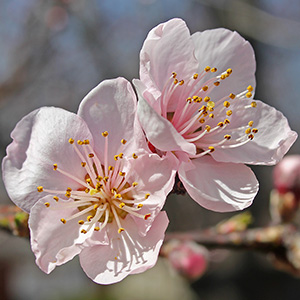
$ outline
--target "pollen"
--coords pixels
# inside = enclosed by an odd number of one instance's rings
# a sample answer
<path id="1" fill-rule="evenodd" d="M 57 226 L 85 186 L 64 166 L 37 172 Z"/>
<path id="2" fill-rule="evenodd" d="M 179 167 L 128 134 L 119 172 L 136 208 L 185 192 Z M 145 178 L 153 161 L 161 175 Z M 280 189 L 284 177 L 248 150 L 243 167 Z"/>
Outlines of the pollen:
<path id="1" fill-rule="evenodd" d="M 207 132 L 210 132 L 211 128 L 211 126 L 207 125 L 206 124 L 205 129 Z"/>
<path id="2" fill-rule="evenodd" d="M 123 158 L 123 153 L 121 153 L 117 156 L 121 159 Z"/>
<path id="3" fill-rule="evenodd" d="M 227 119 L 225 119 L 224 122 L 224 124 L 230 124 L 230 121 Z"/>
<path id="4" fill-rule="evenodd" d="M 207 148 L 211 151 L 209 152 L 214 152 L 215 150 L 216 149 L 212 146 L 210 146 Z"/>
<path id="5" fill-rule="evenodd" d="M 38 186 L 37 189 L 38 192 L 43 192 L 43 186 Z"/>
<path id="6" fill-rule="evenodd" d="M 186 100 L 186 102 L 192 103 L 190 102 L 192 102 L 192 98 L 190 97 L 189 96 Z"/>
<path id="7" fill-rule="evenodd" d="M 178 79 L 176 77 L 173 82 L 175 86 L 178 82 Z"/>
<path id="8" fill-rule="evenodd" d="M 83 142 L 81 140 L 77 140 L 77 144 L 79 145 L 83 145 Z"/>
<path id="9" fill-rule="evenodd" d="M 59 199 L 57 196 L 54 196 L 53 199 L 57 202 Z"/>
<path id="10" fill-rule="evenodd" d="M 226 77 L 225 73 L 224 75 L 223 73 L 220 77 L 221 80 L 224 80 Z"/>
<path id="11" fill-rule="evenodd" d="M 88 158 L 91 158 L 95 156 L 93 155 L 95 154 L 91 153 L 87 155 L 90 157 Z"/>
<path id="12" fill-rule="evenodd" d="M 109 136 L 108 135 L 108 133 L 109 132 L 106 131 L 102 132 L 102 136 L 105 137 Z"/>
<path id="13" fill-rule="evenodd" d="M 114 167 L 113 166 L 109 166 L 108 169 L 109 171 L 113 171 Z"/>
<path id="14" fill-rule="evenodd" d="M 44 204 L 46 207 L 50 207 L 50 203 L 49 202 L 45 202 Z"/>
<path id="15" fill-rule="evenodd" d="M 133 152 L 132 156 L 135 160 L 136 159 L 139 157 L 134 153 Z"/>
<path id="16" fill-rule="evenodd" d="M 143 206 L 143 204 L 139 204 L 138 203 L 137 208 L 142 208 Z"/>
<path id="17" fill-rule="evenodd" d="M 210 118 L 214 118 L 214 114 L 212 113 L 210 114 L 209 115 Z"/>
<path id="18" fill-rule="evenodd" d="M 215 86 L 219 86 L 221 84 L 219 83 L 221 82 L 218 81 L 214 82 L 214 84 Z"/>
<path id="19" fill-rule="evenodd" d="M 71 144 L 75 143 L 74 142 L 74 139 L 73 138 L 69 138 L 68 142 Z"/>
<path id="20" fill-rule="evenodd" d="M 101 228 L 97 226 L 93 229 L 96 231 L 99 231 L 100 229 Z"/>
<path id="21" fill-rule="evenodd" d="M 179 85 L 183 85 L 184 84 L 184 80 L 181 80 L 179 83 Z"/>
<path id="22" fill-rule="evenodd" d="M 126 144 L 128 142 L 124 139 L 122 139 L 121 142 L 122 144 Z"/>
<path id="23" fill-rule="evenodd" d="M 172 77 L 175 78 L 176 78 L 177 74 L 176 72 L 172 72 Z"/>
<path id="24" fill-rule="evenodd" d="M 227 72 L 228 76 L 229 75 L 232 73 L 232 69 L 230 68 L 228 68 L 226 72 Z"/>
<path id="25" fill-rule="evenodd" d="M 257 107 L 257 103 L 254 101 L 251 103 L 251 107 Z"/>
<path id="26" fill-rule="evenodd" d="M 204 98 L 205 103 L 206 102 L 209 102 L 211 98 L 207 96 Z"/>
<path id="27" fill-rule="evenodd" d="M 252 127 L 254 122 L 253 121 L 249 121 L 248 125 L 251 127 Z"/>
<path id="28" fill-rule="evenodd" d="M 231 116 L 232 114 L 232 110 L 228 110 L 226 113 L 227 116 Z"/>
<path id="29" fill-rule="evenodd" d="M 249 98 L 253 97 L 252 96 L 252 94 L 253 93 L 250 92 L 246 93 L 246 97 Z"/>
<path id="30" fill-rule="evenodd" d="M 58 167 L 57 164 L 53 164 L 53 170 L 57 170 Z"/>
<path id="31" fill-rule="evenodd" d="M 66 220 L 63 218 L 61 218 L 60 221 L 64 224 L 66 224 Z"/>
<path id="32" fill-rule="evenodd" d="M 145 195 L 145 199 L 148 199 L 150 197 L 150 193 L 146 193 Z"/>
<path id="33" fill-rule="evenodd" d="M 119 228 L 118 231 L 119 234 L 124 231 L 126 230 L 123 228 Z"/>
<path id="34" fill-rule="evenodd" d="M 258 129 L 257 128 L 253 128 L 252 131 L 253 133 L 257 133 L 258 131 Z"/>
<path id="35" fill-rule="evenodd" d="M 207 91 L 208 90 L 208 86 L 207 85 L 203 87 L 202 88 L 203 91 Z"/>
<path id="36" fill-rule="evenodd" d="M 135 187 L 139 184 L 137 182 L 133 182 L 132 185 L 134 187 Z"/>
<path id="37" fill-rule="evenodd" d="M 230 102 L 228 101 L 224 101 L 224 104 L 223 102 L 224 107 L 228 108 L 230 106 Z"/>
<path id="38" fill-rule="evenodd" d="M 231 135 L 228 134 L 223 137 L 227 140 L 231 139 Z"/>
<path id="39" fill-rule="evenodd" d="M 119 175 L 124 177 L 126 173 L 121 171 L 120 170 Z"/>
<path id="40" fill-rule="evenodd" d="M 236 97 L 235 94 L 231 93 L 230 93 L 229 97 L 232 99 L 234 99 Z"/>
<path id="41" fill-rule="evenodd" d="M 81 233 L 86 234 L 87 232 L 84 228 L 83 230 L 82 228 Z"/>
<path id="42" fill-rule="evenodd" d="M 87 221 L 91 222 L 90 221 L 92 220 L 93 216 L 91 215 L 90 214 L 87 218 Z"/>
<path id="43" fill-rule="evenodd" d="M 90 141 L 87 139 L 86 139 L 82 142 L 86 145 L 90 144 Z"/>
<path id="44" fill-rule="evenodd" d="M 117 161 L 118 159 L 118 155 L 114 155 L 114 160 Z"/>
<path id="45" fill-rule="evenodd" d="M 251 92 L 253 91 L 253 88 L 250 84 L 247 88 L 248 91 Z"/>
<path id="46" fill-rule="evenodd" d="M 198 73 L 196 73 L 193 75 L 193 79 L 197 79 L 198 77 Z"/>
<path id="47" fill-rule="evenodd" d="M 150 212 L 148 215 L 147 213 L 144 217 L 145 221 L 146 220 L 151 216 Z"/>
<path id="48" fill-rule="evenodd" d="M 71 196 L 71 194 L 68 190 L 65 194 L 66 197 L 70 198 Z"/>
<path id="49" fill-rule="evenodd" d="M 84 220 L 79 220 L 78 223 L 79 225 L 83 225 L 84 224 Z"/>
<path id="50" fill-rule="evenodd" d="M 86 166 L 86 162 L 81 162 L 81 166 L 84 167 Z"/>
<path id="51" fill-rule="evenodd" d="M 198 121 L 202 124 L 206 121 L 204 120 L 206 119 L 202 118 Z"/>
<path id="52" fill-rule="evenodd" d="M 125 205 L 126 204 L 122 202 L 122 203 L 119 204 L 119 207 L 122 209 Z"/>
<path id="53" fill-rule="evenodd" d="M 211 70 L 212 69 L 208 66 L 207 65 L 204 69 L 205 72 L 207 72 Z M 212 72 L 213 72 L 213 71 L 212 70 Z"/>
<path id="54" fill-rule="evenodd" d="M 215 73 L 213 72 L 217 72 L 217 68 L 214 67 L 214 68 L 209 69 L 211 70 L 211 72 Z"/>
<path id="55" fill-rule="evenodd" d="M 251 133 L 251 129 L 249 128 L 248 127 L 245 131 L 246 135 L 247 134 Z"/>
<path id="56" fill-rule="evenodd" d="M 224 126 L 224 123 L 223 122 L 219 122 L 217 125 L 217 126 L 222 127 Z"/>
<path id="57" fill-rule="evenodd" d="M 247 137 L 252 140 L 254 137 L 254 136 L 255 135 L 251 134 Z"/>

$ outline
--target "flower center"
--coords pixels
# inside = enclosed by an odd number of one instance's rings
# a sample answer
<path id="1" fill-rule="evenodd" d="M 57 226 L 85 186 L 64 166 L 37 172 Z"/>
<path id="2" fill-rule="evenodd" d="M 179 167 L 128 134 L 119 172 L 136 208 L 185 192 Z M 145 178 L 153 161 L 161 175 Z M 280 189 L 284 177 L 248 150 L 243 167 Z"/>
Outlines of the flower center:
<path id="1" fill-rule="evenodd" d="M 236 95 L 233 93 L 226 95 L 220 99 L 211 99 L 211 92 L 223 84 L 227 84 L 224 81 L 232 74 L 233 70 L 229 68 L 224 72 L 217 74 L 217 68 L 210 68 L 208 65 L 201 73 L 195 74 L 186 81 L 177 79 L 177 75 L 174 71 L 165 85 L 161 96 L 162 110 L 162 116 L 168 119 L 176 129 L 187 141 L 195 144 L 197 148 L 197 154 L 189 157 L 194 158 L 203 156 L 218 149 L 234 148 L 244 145 L 253 139 L 259 129 L 253 127 L 254 121 L 248 120 L 238 128 L 230 126 L 232 118 L 238 118 L 243 114 L 243 110 L 254 109 L 258 104 L 254 101 L 251 102 L 244 100 L 252 98 L 253 87 L 250 85 L 242 92 Z M 207 74 L 213 73 L 212 77 Z M 173 105 L 176 101 L 176 106 Z M 239 102 L 244 101 L 244 103 Z"/>
<path id="2" fill-rule="evenodd" d="M 62 218 L 61 221 L 64 224 L 72 219 L 79 218 L 78 224 L 83 226 L 80 233 L 86 233 L 93 227 L 95 231 L 99 231 L 106 227 L 108 223 L 115 221 L 118 227 L 118 232 L 120 233 L 125 230 L 121 224 L 128 214 L 147 220 L 150 216 L 150 214 L 143 215 L 138 212 L 143 206 L 142 202 L 150 197 L 149 193 L 138 196 L 134 191 L 139 183 L 130 181 L 130 171 L 124 172 L 124 154 L 121 152 L 114 156 L 114 165 L 108 165 L 108 132 L 104 131 L 101 135 L 105 138 L 104 161 L 102 164 L 90 145 L 89 140 L 78 140 L 77 145 L 71 137 L 69 142 L 74 148 L 81 161 L 81 167 L 85 168 L 86 174 L 84 179 L 79 178 L 63 170 L 56 164 L 53 165 L 53 169 L 67 177 L 72 179 L 82 186 L 75 191 L 68 187 L 65 191 L 61 191 L 45 189 L 41 186 L 37 187 L 38 192 L 46 192 L 51 194 L 55 194 L 54 200 L 59 201 L 59 195 L 72 200 L 67 202 L 62 199 L 63 208 L 76 208 L 79 210 L 69 218 Z M 122 139 L 120 144 L 125 145 L 127 140 Z M 137 159 L 138 155 L 132 154 L 133 159 Z M 46 201 L 45 206 L 49 207 L 50 203 Z"/>

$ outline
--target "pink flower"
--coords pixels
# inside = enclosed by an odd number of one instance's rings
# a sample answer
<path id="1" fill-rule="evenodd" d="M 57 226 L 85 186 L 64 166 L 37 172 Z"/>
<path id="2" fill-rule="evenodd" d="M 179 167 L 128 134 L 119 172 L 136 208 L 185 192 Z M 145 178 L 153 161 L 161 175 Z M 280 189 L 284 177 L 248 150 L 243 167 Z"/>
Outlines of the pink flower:
<path id="1" fill-rule="evenodd" d="M 102 82 L 85 97 L 81 103 L 77 115 L 59 108 L 45 107 L 34 111 L 20 121 L 12 133 L 13 142 L 7 147 L 7 155 L 3 161 L 3 177 L 9 196 L 19 207 L 30 213 L 29 225 L 31 233 L 31 245 L 36 258 L 36 263 L 44 272 L 49 273 L 56 267 L 70 260 L 78 254 L 83 269 L 90 278 L 99 284 L 108 284 L 120 281 L 128 275 L 143 272 L 155 264 L 168 222 L 166 214 L 160 211 L 174 183 L 173 163 L 154 154 L 150 154 L 145 151 L 145 139 L 136 119 L 136 98 L 130 83 L 123 78 Z"/>
<path id="2" fill-rule="evenodd" d="M 179 162 L 178 175 L 186 190 L 195 201 L 206 208 L 216 211 L 228 211 L 246 208 L 251 204 L 258 190 L 258 184 L 254 174 L 245 164 L 270 165 L 277 163 L 288 150 L 297 138 L 297 134 L 291 130 L 285 117 L 273 108 L 260 101 L 253 100 L 255 85 L 255 61 L 253 49 L 238 33 L 223 29 L 208 30 L 191 35 L 184 21 L 177 19 L 173 19 L 152 29 L 146 39 L 140 54 L 140 80 L 134 80 L 139 96 L 138 113 L 139 119 L 149 141 L 160 155 L 172 152 Z"/>

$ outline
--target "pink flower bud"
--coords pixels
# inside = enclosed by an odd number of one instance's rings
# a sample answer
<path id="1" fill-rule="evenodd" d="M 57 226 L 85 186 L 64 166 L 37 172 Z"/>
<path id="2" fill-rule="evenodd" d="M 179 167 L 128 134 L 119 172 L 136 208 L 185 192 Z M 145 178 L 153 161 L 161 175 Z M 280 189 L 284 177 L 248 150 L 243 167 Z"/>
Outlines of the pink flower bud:
<path id="1" fill-rule="evenodd" d="M 201 246 L 196 243 L 191 241 L 182 242 L 175 240 L 173 240 L 164 246 L 162 250 L 162 254 L 166 256 L 170 262 L 173 267 L 184 276 L 192 280 L 198 279 L 200 277 L 204 274 L 207 268 L 208 264 L 208 256 L 209 254 L 207 249 Z"/>

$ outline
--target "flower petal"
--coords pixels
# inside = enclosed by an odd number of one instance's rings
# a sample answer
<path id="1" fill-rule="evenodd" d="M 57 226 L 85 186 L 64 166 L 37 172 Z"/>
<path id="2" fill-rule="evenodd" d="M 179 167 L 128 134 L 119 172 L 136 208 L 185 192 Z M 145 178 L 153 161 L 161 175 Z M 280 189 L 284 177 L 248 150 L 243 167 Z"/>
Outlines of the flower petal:
<path id="1" fill-rule="evenodd" d="M 13 141 L 7 148 L 7 155 L 2 162 L 3 178 L 7 191 L 11 199 L 20 207 L 27 212 L 41 196 L 37 191 L 37 186 L 43 186 L 49 189 L 66 190 L 67 187 L 76 188 L 81 186 L 77 182 L 59 173 L 53 172 L 53 164 L 56 163 L 58 167 L 71 174 L 76 174 L 80 179 L 84 178 L 86 172 L 81 166 L 79 158 L 75 151 L 73 146 L 68 143 L 69 138 L 84 140 L 89 139 L 91 144 L 93 143 L 91 134 L 84 121 L 78 116 L 72 113 L 59 108 L 49 107 L 44 107 L 30 113 L 19 122 L 11 134 Z"/>
<path id="2" fill-rule="evenodd" d="M 297 133 L 291 130 L 286 119 L 281 112 L 278 111 L 274 108 L 260 101 L 255 101 L 257 105 L 255 108 L 251 107 L 251 100 L 242 99 L 244 100 L 237 101 L 233 100 L 232 103 L 231 108 L 233 112 L 230 123 L 223 132 L 212 137 L 212 140 L 208 134 L 207 139 L 203 139 L 205 143 L 223 139 L 224 134 L 230 134 L 234 137 L 238 131 L 240 136 L 244 135 L 246 139 L 245 129 L 249 127 L 248 122 L 253 120 L 253 127 L 258 129 L 258 132 L 254 134 L 254 138 L 242 146 L 228 149 L 225 143 L 222 149 L 218 148 L 212 153 L 213 158 L 218 161 L 227 162 L 242 163 L 260 165 L 272 165 L 280 161 L 295 141 L 297 137 Z M 243 130 L 236 130 L 243 126 L 245 126 Z M 228 142 L 230 142 L 235 138 L 233 138 Z M 244 109 L 246 105 L 248 108 Z"/>
<path id="3" fill-rule="evenodd" d="M 143 206 L 138 212 L 142 215 L 151 214 L 151 216 L 146 220 L 133 216 L 136 224 L 141 235 L 145 236 L 150 228 L 153 221 L 161 210 L 165 202 L 167 196 L 172 189 L 174 185 L 178 162 L 173 154 L 168 154 L 161 159 L 157 154 L 154 154 L 139 156 L 138 159 L 130 161 L 132 170 L 131 177 L 131 181 L 135 181 L 138 182 L 138 186 L 132 191 L 134 199 L 140 199 Z M 150 195 L 145 201 L 146 194 Z"/>
<path id="4" fill-rule="evenodd" d="M 245 90 L 250 84 L 255 90 L 255 74 L 256 66 L 254 52 L 252 47 L 248 41 L 247 41 L 237 33 L 223 28 L 219 28 L 196 33 L 192 35 L 195 49 L 195 55 L 199 63 L 199 72 L 203 71 L 206 66 L 215 67 L 218 69 L 217 74 L 224 72 L 230 67 L 233 71 L 231 75 L 223 81 L 221 81 L 220 87 L 216 87 L 208 94 L 214 102 L 231 93 L 239 93 Z"/>
<path id="5" fill-rule="evenodd" d="M 209 156 L 206 156 L 193 160 L 189 163 L 182 163 L 179 169 L 179 177 L 190 196 L 198 203 L 202 206 L 213 211 L 224 212 L 246 209 L 244 208 L 249 207 L 258 191 L 258 183 L 251 169 L 242 164 L 224 163 L 216 162 Z"/>
<path id="6" fill-rule="evenodd" d="M 86 274 L 95 282 L 101 284 L 112 284 L 120 281 L 128 275 L 140 273 L 154 266 L 157 260 L 158 254 L 163 241 L 165 231 L 168 224 L 168 219 L 165 212 L 161 212 L 157 217 L 153 223 L 153 225 L 147 235 L 143 237 L 138 234 L 135 223 L 132 218 L 126 218 L 125 231 L 120 234 L 117 233 L 117 228 L 110 227 L 109 237 L 111 242 L 109 246 L 96 246 L 83 249 L 79 256 L 81 265 Z"/>
<path id="7" fill-rule="evenodd" d="M 114 162 L 113 157 L 120 152 L 121 140 L 124 139 L 128 142 L 125 147 L 129 153 L 134 148 L 135 152 L 139 147 L 143 147 L 145 144 L 144 136 L 135 116 L 136 110 L 136 97 L 131 85 L 125 78 L 118 78 L 117 79 L 107 80 L 103 81 L 88 94 L 82 101 L 79 107 L 78 113 L 87 123 L 94 137 L 95 150 L 99 157 L 100 161 L 104 161 L 104 150 L 105 138 L 100 134 L 105 131 L 108 131 L 109 163 Z M 124 149 L 122 152 L 126 152 Z"/>
<path id="8" fill-rule="evenodd" d="M 179 78 L 183 79 L 192 75 L 197 70 L 197 62 L 193 54 L 194 47 L 191 39 L 189 30 L 183 20 L 179 19 L 173 19 L 169 21 L 158 25 L 150 31 L 144 43 L 140 53 L 140 79 L 150 90 L 156 98 L 160 96 L 160 92 L 163 90 L 165 82 L 172 76 L 172 72 L 177 72 Z"/>
<path id="9" fill-rule="evenodd" d="M 154 146 L 160 150 L 165 151 L 184 151 L 190 154 L 195 154 L 196 148 L 194 144 L 188 142 L 182 137 L 168 120 L 157 114 L 155 110 L 151 107 L 143 97 L 139 97 L 137 113 L 138 113 L 139 120 L 145 132 L 148 139 Z"/>
<path id="10" fill-rule="evenodd" d="M 36 258 L 36 263 L 42 270 L 48 274 L 57 266 L 65 263 L 70 260 L 76 255 L 81 252 L 84 243 L 93 235 L 97 235 L 97 237 L 94 236 L 92 242 L 86 242 L 90 245 L 109 244 L 105 232 L 94 232 L 92 229 L 85 234 L 80 233 L 81 228 L 78 222 L 80 216 L 63 224 L 60 220 L 62 218 L 67 219 L 79 210 L 76 208 L 66 208 L 64 204 L 72 202 L 72 200 L 62 201 L 57 202 L 49 195 L 48 195 L 41 199 L 32 207 L 29 219 L 29 226 L 31 234 L 31 246 Z M 48 207 L 44 206 L 47 201 L 50 206 Z"/>

